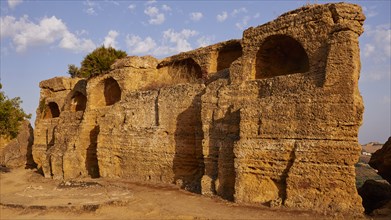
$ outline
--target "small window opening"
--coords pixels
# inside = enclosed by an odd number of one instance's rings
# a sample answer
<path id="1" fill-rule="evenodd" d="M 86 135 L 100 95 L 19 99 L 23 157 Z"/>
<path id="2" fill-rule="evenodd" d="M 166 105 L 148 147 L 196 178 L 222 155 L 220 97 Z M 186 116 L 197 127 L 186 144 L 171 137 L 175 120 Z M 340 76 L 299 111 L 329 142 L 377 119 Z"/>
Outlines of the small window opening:
<path id="1" fill-rule="evenodd" d="M 106 106 L 112 105 L 121 100 L 121 90 L 119 85 L 116 80 L 113 79 L 113 78 L 109 78 L 104 81 L 104 94 Z"/>

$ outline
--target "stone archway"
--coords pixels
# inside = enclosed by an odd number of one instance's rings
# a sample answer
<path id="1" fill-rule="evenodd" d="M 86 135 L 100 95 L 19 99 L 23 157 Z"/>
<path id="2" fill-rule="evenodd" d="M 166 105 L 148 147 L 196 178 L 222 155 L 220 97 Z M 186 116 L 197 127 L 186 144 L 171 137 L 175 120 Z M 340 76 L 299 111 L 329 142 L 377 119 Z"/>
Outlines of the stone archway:
<path id="1" fill-rule="evenodd" d="M 309 61 L 307 53 L 299 42 L 293 38 L 289 36 L 283 35 L 274 35 L 266 38 L 260 47 L 256 57 L 256 79 L 260 79 L 296 73 L 303 73 L 309 71 Z"/>

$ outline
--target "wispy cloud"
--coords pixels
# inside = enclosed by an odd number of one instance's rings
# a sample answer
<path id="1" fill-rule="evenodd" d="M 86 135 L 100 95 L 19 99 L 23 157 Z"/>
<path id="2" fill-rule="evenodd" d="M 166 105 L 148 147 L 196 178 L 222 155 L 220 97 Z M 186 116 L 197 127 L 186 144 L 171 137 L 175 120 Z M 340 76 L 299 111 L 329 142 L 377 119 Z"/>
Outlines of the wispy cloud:
<path id="1" fill-rule="evenodd" d="M 375 51 L 375 46 L 371 44 L 365 44 L 363 54 L 364 52 L 364 56 L 367 57 L 371 56 Z"/>
<path id="2" fill-rule="evenodd" d="M 376 5 L 372 5 L 374 6 L 366 7 L 364 5 L 363 10 L 366 16 L 367 17 L 369 18 L 374 17 L 378 15 L 378 12 L 376 10 L 377 6 Z"/>
<path id="3" fill-rule="evenodd" d="M 215 40 L 215 36 L 201 36 L 201 37 L 197 39 L 197 42 L 199 47 L 203 47 L 211 45 L 214 40 Z"/>
<path id="4" fill-rule="evenodd" d="M 164 11 L 171 11 L 172 10 L 169 6 L 164 4 L 165 5 L 162 5 L 161 9 Z"/>
<path id="5" fill-rule="evenodd" d="M 148 6 L 144 11 L 145 14 L 149 16 L 149 24 L 155 25 L 159 25 L 161 24 L 165 21 L 165 17 L 164 13 L 160 13 L 158 8 L 156 7 Z"/>
<path id="6" fill-rule="evenodd" d="M 364 56 L 367 57 L 371 56 L 371 59 L 375 60 L 376 62 L 380 62 L 389 61 L 389 60 L 391 56 L 391 24 L 381 24 L 383 25 L 378 25 L 374 27 L 373 27 L 369 25 L 365 25 L 365 30 L 367 30 L 363 33 L 368 37 L 369 41 L 365 46 L 363 53 Z"/>
<path id="7" fill-rule="evenodd" d="M 225 11 L 221 12 L 223 13 L 217 15 L 216 17 L 217 21 L 221 22 L 225 21 L 228 17 L 228 13 Z"/>
<path id="8" fill-rule="evenodd" d="M 130 4 L 128 7 L 129 10 L 133 12 L 136 8 L 136 5 L 134 4 Z"/>
<path id="9" fill-rule="evenodd" d="M 22 0 L 8 0 L 8 4 L 9 8 L 14 9 L 14 8 L 19 5 L 24 1 Z"/>
<path id="10" fill-rule="evenodd" d="M 193 12 L 189 14 L 191 20 L 194 21 L 198 21 L 202 19 L 203 18 L 203 14 L 200 12 Z"/>
<path id="11" fill-rule="evenodd" d="M 158 45 L 155 40 L 148 36 L 144 39 L 139 36 L 135 35 L 128 35 L 126 38 L 126 43 L 129 50 L 131 54 L 142 55 L 151 54 L 157 56 L 169 55 L 186 51 L 193 49 L 189 41 L 189 39 L 199 34 L 196 30 L 184 29 L 178 32 L 171 29 L 167 30 L 162 32 L 162 39 Z"/>
<path id="12" fill-rule="evenodd" d="M 18 19 L 12 16 L 1 17 L 0 23 L 1 27 L 0 34 L 1 39 L 9 38 L 12 39 L 12 43 L 15 47 L 17 52 L 21 52 L 25 51 L 30 47 L 45 45 L 49 45 L 58 42 L 58 46 L 61 48 L 71 50 L 75 52 L 87 52 L 92 50 L 95 48 L 95 44 L 91 40 L 77 37 L 76 35 L 69 31 L 66 25 L 62 20 L 55 17 L 56 16 L 42 18 L 38 23 L 31 22 L 26 14 L 25 16 Z"/>
<path id="13" fill-rule="evenodd" d="M 120 5 L 118 1 L 112 0 L 105 0 L 105 2 L 113 4 L 117 6 L 119 6 Z"/>
<path id="14" fill-rule="evenodd" d="M 88 8 L 83 9 L 85 10 L 83 11 L 89 15 L 97 15 L 96 8 L 99 8 L 100 7 L 98 3 L 88 0 L 86 1 L 83 2 L 83 4 Z"/>
<path id="15" fill-rule="evenodd" d="M 236 9 L 235 9 L 231 12 L 231 16 L 235 17 L 237 15 L 243 13 L 247 13 L 247 9 L 244 7 Z"/>
<path id="16" fill-rule="evenodd" d="M 248 22 L 250 19 L 250 17 L 248 16 L 246 16 L 242 18 L 241 21 L 237 22 L 235 25 L 238 29 L 243 30 L 248 26 Z"/>
<path id="17" fill-rule="evenodd" d="M 157 3 L 157 1 L 155 0 L 148 0 L 145 4 L 145 5 L 149 5 Z"/>
<path id="18" fill-rule="evenodd" d="M 187 29 L 183 29 L 179 32 L 177 32 L 172 29 L 169 29 L 163 32 L 163 38 L 162 45 L 157 48 L 154 52 L 155 55 L 164 55 L 183 52 L 187 51 L 192 50 L 192 47 L 188 40 L 189 38 L 194 36 L 198 34 L 198 32 L 194 30 Z"/>

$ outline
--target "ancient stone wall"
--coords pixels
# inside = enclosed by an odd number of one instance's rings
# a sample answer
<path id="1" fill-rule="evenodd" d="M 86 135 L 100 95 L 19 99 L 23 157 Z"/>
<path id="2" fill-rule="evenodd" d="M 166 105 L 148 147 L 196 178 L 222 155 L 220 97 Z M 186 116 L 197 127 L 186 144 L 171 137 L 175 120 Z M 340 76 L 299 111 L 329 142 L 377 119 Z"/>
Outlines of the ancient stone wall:
<path id="1" fill-rule="evenodd" d="M 41 82 L 41 97 L 37 115 L 33 153 L 35 161 L 47 177 L 60 178 L 72 178 L 89 176 L 93 178 L 126 178 L 139 181 L 174 183 L 190 191 L 207 195 L 217 195 L 228 200 L 245 203 L 259 203 L 322 211 L 363 212 L 361 200 L 356 191 L 354 165 L 358 159 L 360 148 L 357 139 L 358 129 L 362 122 L 363 104 L 358 89 L 360 65 L 358 38 L 365 18 L 358 5 L 340 3 L 307 6 L 282 15 L 272 22 L 244 31 L 242 39 L 228 41 L 169 57 L 159 61 L 152 57 L 127 57 L 113 64 L 111 73 L 85 80 L 81 79 L 55 78 Z"/>

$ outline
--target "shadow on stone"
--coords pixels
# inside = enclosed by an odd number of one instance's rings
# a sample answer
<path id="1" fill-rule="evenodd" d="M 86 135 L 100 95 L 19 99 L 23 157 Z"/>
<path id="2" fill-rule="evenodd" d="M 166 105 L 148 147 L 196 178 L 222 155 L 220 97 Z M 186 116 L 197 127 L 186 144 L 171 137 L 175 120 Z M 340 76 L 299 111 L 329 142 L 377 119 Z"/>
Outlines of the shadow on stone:
<path id="1" fill-rule="evenodd" d="M 201 193 L 201 181 L 204 171 L 204 164 L 202 150 L 202 143 L 203 135 L 201 117 L 200 109 L 201 101 L 201 95 L 199 94 L 194 99 L 190 107 L 177 116 L 177 124 L 175 134 L 175 154 L 173 162 L 174 180 L 177 185 L 186 190 L 197 193 Z"/>

